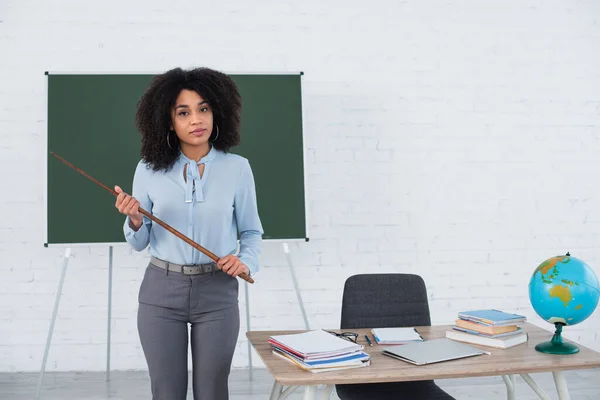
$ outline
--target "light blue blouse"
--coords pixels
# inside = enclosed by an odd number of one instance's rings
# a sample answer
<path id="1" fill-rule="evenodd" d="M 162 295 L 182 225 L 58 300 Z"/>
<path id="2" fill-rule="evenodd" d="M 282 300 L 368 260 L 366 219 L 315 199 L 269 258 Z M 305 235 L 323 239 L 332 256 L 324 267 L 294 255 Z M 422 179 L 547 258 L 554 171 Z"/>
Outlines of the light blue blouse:
<path id="1" fill-rule="evenodd" d="M 134 176 L 132 194 L 140 203 L 141 207 L 202 246 L 219 257 L 236 253 L 239 232 L 240 247 L 238 257 L 249 269 L 252 276 L 259 270 L 259 256 L 261 252 L 263 229 L 258 213 L 254 177 L 247 159 L 237 155 L 216 150 L 211 146 L 209 153 L 198 162 L 187 158 L 182 152 L 170 171 L 153 171 L 142 159 L 137 165 Z M 136 233 L 129 225 L 129 217 L 126 217 L 123 229 L 126 241 L 137 251 L 142 251 L 150 244 L 150 254 L 160 259 L 179 264 L 194 264 L 211 262 L 210 258 L 151 220 L 144 216 L 143 224 Z M 205 164 L 203 175 L 199 177 L 198 164 Z M 187 182 L 183 173 L 185 164 L 187 164 Z"/>

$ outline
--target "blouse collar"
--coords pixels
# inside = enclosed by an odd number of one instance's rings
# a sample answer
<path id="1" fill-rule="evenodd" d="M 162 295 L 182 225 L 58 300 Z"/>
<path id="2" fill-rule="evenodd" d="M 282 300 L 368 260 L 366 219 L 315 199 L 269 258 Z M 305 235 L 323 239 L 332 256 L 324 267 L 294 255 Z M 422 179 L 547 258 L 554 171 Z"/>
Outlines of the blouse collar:
<path id="1" fill-rule="evenodd" d="M 202 190 L 201 179 L 198 166 L 201 164 L 206 164 L 215 159 L 217 150 L 211 145 L 208 153 L 198 161 L 189 158 L 180 151 L 180 161 L 187 166 L 186 171 L 186 179 L 185 202 L 190 204 L 193 200 L 194 191 L 195 193 L 196 202 L 200 202 L 204 201 L 203 191 Z"/>

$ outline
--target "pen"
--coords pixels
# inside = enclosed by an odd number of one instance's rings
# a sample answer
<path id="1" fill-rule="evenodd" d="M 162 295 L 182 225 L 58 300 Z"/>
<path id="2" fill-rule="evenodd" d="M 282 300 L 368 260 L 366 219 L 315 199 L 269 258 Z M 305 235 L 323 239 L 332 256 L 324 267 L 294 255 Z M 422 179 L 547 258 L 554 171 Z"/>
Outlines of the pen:
<path id="1" fill-rule="evenodd" d="M 373 345 L 368 336 L 366 335 L 365 334 L 365 338 L 369 345 L 369 346 L 373 346 Z"/>

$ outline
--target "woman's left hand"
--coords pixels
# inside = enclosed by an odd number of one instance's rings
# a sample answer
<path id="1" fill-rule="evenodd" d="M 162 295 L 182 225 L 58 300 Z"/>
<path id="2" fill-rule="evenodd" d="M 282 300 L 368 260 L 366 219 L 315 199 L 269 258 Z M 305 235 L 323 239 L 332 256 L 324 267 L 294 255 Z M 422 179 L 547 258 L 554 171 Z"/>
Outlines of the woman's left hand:
<path id="1" fill-rule="evenodd" d="M 224 272 L 233 277 L 236 277 L 242 273 L 249 274 L 249 269 L 244 263 L 240 261 L 238 257 L 233 255 L 228 255 L 223 257 L 218 260 L 217 264 Z"/>

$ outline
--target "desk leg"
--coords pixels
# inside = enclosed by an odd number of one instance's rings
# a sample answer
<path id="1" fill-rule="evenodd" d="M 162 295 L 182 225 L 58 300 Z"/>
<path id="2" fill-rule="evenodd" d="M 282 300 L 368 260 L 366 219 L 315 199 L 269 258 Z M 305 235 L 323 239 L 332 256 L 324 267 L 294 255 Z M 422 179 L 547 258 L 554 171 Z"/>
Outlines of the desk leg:
<path id="1" fill-rule="evenodd" d="M 568 390 L 566 380 L 563 371 L 554 371 L 553 374 L 554 379 L 559 399 L 562 400 L 570 400 L 570 396 Z"/>
<path id="2" fill-rule="evenodd" d="M 512 374 L 514 375 L 510 375 L 511 380 L 513 388 L 513 395 L 515 399 L 516 400 L 517 396 L 516 395 L 516 375 Z"/>
<path id="3" fill-rule="evenodd" d="M 278 400 L 280 395 L 282 391 L 282 386 L 279 382 L 275 380 L 273 385 L 270 397 L 270 400 Z"/>
<path id="4" fill-rule="evenodd" d="M 507 400 L 516 400 L 515 388 L 515 384 L 516 382 L 513 376 L 511 375 L 503 375 L 502 377 L 507 388 Z"/>
<path id="5" fill-rule="evenodd" d="M 283 386 L 277 381 L 275 381 L 273 385 L 270 397 L 270 400 L 283 400 L 287 398 L 289 396 L 296 390 L 297 390 L 299 386 L 289 386 L 284 390 L 283 391 Z"/>
<path id="6" fill-rule="evenodd" d="M 324 389 L 322 393 L 321 399 L 323 400 L 327 400 L 330 399 L 332 393 L 334 388 L 334 385 L 327 385 Z"/>
<path id="7" fill-rule="evenodd" d="M 521 376 L 526 383 L 530 386 L 539 397 L 540 399 L 545 400 L 551 400 L 551 399 L 528 374 L 521 374 Z"/>
<path id="8" fill-rule="evenodd" d="M 306 386 L 304 396 L 304 400 L 317 400 L 317 396 L 316 398 L 317 392 L 317 386 Z"/>

